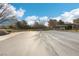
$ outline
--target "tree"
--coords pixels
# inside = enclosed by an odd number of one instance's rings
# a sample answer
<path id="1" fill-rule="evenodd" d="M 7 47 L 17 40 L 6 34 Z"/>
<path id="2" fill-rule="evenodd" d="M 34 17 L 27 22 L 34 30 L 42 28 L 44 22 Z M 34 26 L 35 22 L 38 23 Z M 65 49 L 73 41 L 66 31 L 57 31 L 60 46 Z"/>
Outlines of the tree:
<path id="1" fill-rule="evenodd" d="M 38 28 L 39 24 L 38 22 L 34 22 L 33 27 L 34 28 Z"/>
<path id="2" fill-rule="evenodd" d="M 65 25 L 65 30 L 71 30 L 72 28 L 72 26 L 71 25 L 67 25 L 66 27 Z"/>
<path id="3" fill-rule="evenodd" d="M 8 4 L 6 5 L 1 3 L 0 5 L 0 9 L 3 9 L 0 13 L 0 19 L 1 17 L 5 17 L 4 14 L 5 16 L 5 12 L 8 8 L 8 6 L 7 8 Z M 5 8 L 3 8 L 3 7 L 4 7 Z"/>
<path id="4" fill-rule="evenodd" d="M 54 19 L 50 19 L 48 22 L 48 24 L 49 28 L 53 28 L 57 25 L 57 21 Z"/>
<path id="5" fill-rule="evenodd" d="M 16 24 L 16 26 L 20 29 L 27 29 L 28 27 L 27 22 L 24 20 L 20 21 L 19 20 Z"/>
<path id="6" fill-rule="evenodd" d="M 11 29 L 16 29 L 18 27 L 15 25 L 14 25 L 7 26 Z"/>
<path id="7" fill-rule="evenodd" d="M 34 29 L 45 29 L 47 27 L 43 24 L 38 22 L 35 22 L 33 26 Z"/>
<path id="8" fill-rule="evenodd" d="M 58 23 L 58 25 L 64 25 L 64 22 L 61 20 L 59 20 Z"/>
<path id="9" fill-rule="evenodd" d="M 13 9 L 12 9 L 10 4 L 4 3 L 0 3 L 0 21 L 7 18 L 11 17 L 16 16 L 16 14 Z"/>

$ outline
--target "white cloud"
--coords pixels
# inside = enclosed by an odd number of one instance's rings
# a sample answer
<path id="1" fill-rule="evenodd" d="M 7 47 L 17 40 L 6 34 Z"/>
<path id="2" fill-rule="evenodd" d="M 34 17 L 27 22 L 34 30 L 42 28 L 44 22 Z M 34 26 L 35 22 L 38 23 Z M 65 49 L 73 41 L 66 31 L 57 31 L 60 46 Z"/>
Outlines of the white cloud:
<path id="1" fill-rule="evenodd" d="M 28 25 L 33 25 L 36 20 L 37 22 L 38 16 L 29 16 L 24 19 L 27 21 Z"/>
<path id="2" fill-rule="evenodd" d="M 21 7 L 18 11 L 17 9 L 17 13 L 18 17 L 22 17 L 24 15 L 25 9 L 24 11 Z"/>
<path id="3" fill-rule="evenodd" d="M 43 25 L 48 26 L 48 22 L 44 22 L 46 23 Z"/>
<path id="4" fill-rule="evenodd" d="M 42 16 L 44 17 L 39 17 L 39 19 L 41 22 L 39 23 L 46 25 L 44 26 L 48 26 L 48 22 L 46 22 L 50 19 L 46 16 Z"/>
<path id="5" fill-rule="evenodd" d="M 59 16 L 52 19 L 56 19 L 59 20 L 60 19 L 66 21 L 64 22 L 69 22 L 73 23 L 73 19 L 79 18 L 79 8 L 75 9 L 74 9 L 69 12 L 65 12 Z"/>
<path id="6" fill-rule="evenodd" d="M 40 22 L 38 23 L 45 24 L 47 26 L 48 17 L 46 16 L 41 17 L 35 16 L 27 16 L 25 19 L 29 25 L 33 25 L 35 21 Z"/>
<path id="7" fill-rule="evenodd" d="M 38 18 L 43 21 L 48 21 L 48 17 L 47 16 L 43 16 L 43 17 Z"/>

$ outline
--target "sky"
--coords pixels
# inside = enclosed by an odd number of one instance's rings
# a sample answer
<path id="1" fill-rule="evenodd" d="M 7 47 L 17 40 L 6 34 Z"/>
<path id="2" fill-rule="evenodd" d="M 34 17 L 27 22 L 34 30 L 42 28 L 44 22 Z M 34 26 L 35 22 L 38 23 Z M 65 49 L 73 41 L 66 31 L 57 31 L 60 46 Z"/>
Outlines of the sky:
<path id="1" fill-rule="evenodd" d="M 63 13 L 69 11 L 73 10 L 74 9 L 79 8 L 79 4 L 75 3 L 76 4 L 72 3 L 73 4 L 69 3 L 71 4 L 65 3 L 13 3 L 15 4 L 11 4 L 16 7 L 16 9 L 22 8 L 23 9 L 26 11 L 24 17 L 29 16 L 37 16 L 42 17 L 43 16 L 54 17 L 58 16 Z"/>
<path id="2" fill-rule="evenodd" d="M 79 3 L 12 3 L 10 4 L 9 5 L 9 6 L 13 14 L 16 14 L 17 17 L 23 20 L 25 20 L 29 23 L 27 24 L 33 24 L 34 22 L 34 20 L 39 20 L 48 21 L 49 19 L 53 19 L 60 20 L 60 19 L 64 21 L 65 22 L 71 22 L 72 24 L 73 20 L 74 19 L 79 18 Z"/>

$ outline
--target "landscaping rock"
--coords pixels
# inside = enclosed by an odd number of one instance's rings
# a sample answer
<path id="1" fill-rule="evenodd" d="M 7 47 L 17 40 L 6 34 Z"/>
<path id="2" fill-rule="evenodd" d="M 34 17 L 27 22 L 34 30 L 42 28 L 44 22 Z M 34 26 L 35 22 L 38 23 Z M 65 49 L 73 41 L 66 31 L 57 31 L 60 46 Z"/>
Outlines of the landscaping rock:
<path id="1" fill-rule="evenodd" d="M 0 29 L 0 36 L 5 35 L 10 33 L 8 32 L 4 29 Z"/>

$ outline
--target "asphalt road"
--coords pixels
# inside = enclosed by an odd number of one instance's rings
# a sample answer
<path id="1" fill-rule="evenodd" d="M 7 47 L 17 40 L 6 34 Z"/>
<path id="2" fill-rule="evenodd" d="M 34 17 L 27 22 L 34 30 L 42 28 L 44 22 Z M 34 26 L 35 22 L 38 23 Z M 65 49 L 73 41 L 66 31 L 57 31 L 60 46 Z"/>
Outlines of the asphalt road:
<path id="1" fill-rule="evenodd" d="M 79 56 L 79 33 L 77 32 L 70 32 L 56 31 L 32 31 L 28 32 L 30 31 L 24 31 L 26 32 L 22 32 L 14 36 L 8 38 L 4 40 L 0 41 L 0 55 L 3 56 Z"/>

